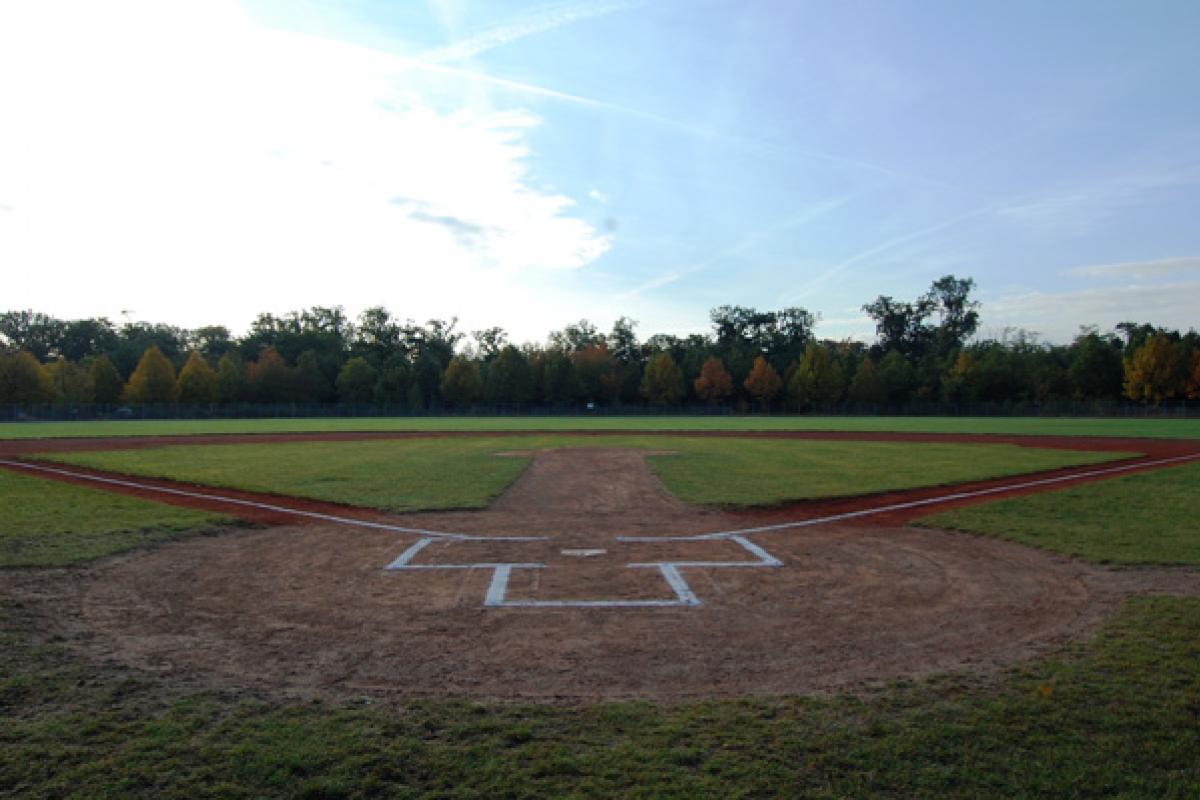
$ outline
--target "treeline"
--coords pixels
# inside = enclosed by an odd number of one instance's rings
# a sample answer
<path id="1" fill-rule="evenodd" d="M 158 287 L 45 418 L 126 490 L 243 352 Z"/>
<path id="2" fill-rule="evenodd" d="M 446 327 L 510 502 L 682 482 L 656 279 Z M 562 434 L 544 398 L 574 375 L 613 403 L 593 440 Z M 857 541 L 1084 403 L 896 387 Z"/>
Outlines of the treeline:
<path id="1" fill-rule="evenodd" d="M 1108 333 L 1085 327 L 1071 344 L 1047 344 L 1021 332 L 995 339 L 976 339 L 980 304 L 971 298 L 975 282 L 946 275 L 911 303 L 882 296 L 862 307 L 878 328 L 876 344 L 815 339 L 816 315 L 800 307 L 768 311 L 724 305 L 711 311 L 712 331 L 682 337 L 655 335 L 640 341 L 634 320 L 619 318 L 607 333 L 585 320 L 551 333 L 546 343 L 513 345 L 500 327 L 462 333 L 455 320 L 401 321 L 383 307 L 369 308 L 352 322 L 339 307 L 315 307 L 278 317 L 262 313 L 242 337 L 219 325 L 190 330 L 142 322 L 115 324 L 104 318 L 65 321 L 27 310 L 0 313 L 0 405 L 78 407 L 131 405 L 342 404 L 416 412 L 489 406 L 518 410 L 531 407 L 712 405 L 747 409 L 827 410 L 842 406 L 899 409 L 921 404 L 1046 403 L 1057 401 L 1132 401 L 1148 404 L 1200 398 L 1200 335 L 1128 321 Z"/>

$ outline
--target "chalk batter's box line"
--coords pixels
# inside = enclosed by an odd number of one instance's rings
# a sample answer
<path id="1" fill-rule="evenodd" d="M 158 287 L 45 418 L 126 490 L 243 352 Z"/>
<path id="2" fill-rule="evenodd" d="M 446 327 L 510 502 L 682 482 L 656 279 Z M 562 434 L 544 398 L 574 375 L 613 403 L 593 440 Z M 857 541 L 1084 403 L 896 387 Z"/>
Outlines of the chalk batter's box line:
<path id="1" fill-rule="evenodd" d="M 658 570 L 675 595 L 674 599 L 656 600 L 599 599 L 577 600 L 511 600 L 507 598 L 509 580 L 514 569 L 544 569 L 548 566 L 543 563 L 476 562 L 455 564 L 412 564 L 413 559 L 435 539 L 425 538 L 413 544 L 384 569 L 394 571 L 417 570 L 460 570 L 493 569 L 493 574 L 483 604 L 490 608 L 639 608 L 694 607 L 703 604 L 679 570 L 686 568 L 707 568 L 714 569 L 760 567 L 782 567 L 783 563 L 764 548 L 740 536 L 730 536 L 727 540 L 734 541 L 758 559 L 753 561 L 719 561 L 651 562 L 626 564 L 627 569 L 653 568 Z"/>

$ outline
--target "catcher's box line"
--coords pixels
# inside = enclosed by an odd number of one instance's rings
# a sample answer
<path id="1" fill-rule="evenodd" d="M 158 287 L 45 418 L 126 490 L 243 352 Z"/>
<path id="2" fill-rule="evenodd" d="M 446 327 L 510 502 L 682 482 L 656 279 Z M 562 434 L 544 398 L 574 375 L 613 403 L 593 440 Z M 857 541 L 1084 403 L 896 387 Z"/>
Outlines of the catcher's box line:
<path id="1" fill-rule="evenodd" d="M 965 492 L 957 492 L 941 496 L 885 505 L 873 508 L 784 523 L 735 530 L 683 536 L 643 537 L 617 537 L 618 541 L 631 542 L 681 541 L 693 541 L 737 538 L 760 533 L 806 527 L 868 516 L 1001 493 L 1009 491 L 1066 482 L 1151 467 L 1200 459 L 1200 454 L 1190 454 L 1094 470 Z"/>
<path id="2" fill-rule="evenodd" d="M 363 527 L 434 538 L 458 540 L 529 541 L 540 541 L 548 538 L 543 536 L 477 536 L 466 534 L 441 532 L 357 519 L 291 508 L 285 506 L 218 495 L 159 486 L 103 476 L 92 475 L 54 467 L 23 462 L 0 459 L 0 465 L 26 470 L 53 474 L 110 485 L 121 486 L 143 490 L 282 513 L 344 525 Z"/>

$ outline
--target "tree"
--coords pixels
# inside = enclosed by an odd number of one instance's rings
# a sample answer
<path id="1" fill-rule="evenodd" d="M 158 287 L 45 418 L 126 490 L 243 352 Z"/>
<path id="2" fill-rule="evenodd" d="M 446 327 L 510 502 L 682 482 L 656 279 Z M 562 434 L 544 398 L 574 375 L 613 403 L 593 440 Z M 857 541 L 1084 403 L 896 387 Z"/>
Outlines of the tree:
<path id="1" fill-rule="evenodd" d="M 828 348 L 813 342 L 806 350 L 803 358 L 792 375 L 787 387 L 789 399 L 800 407 L 811 405 L 816 406 L 830 405 L 839 401 L 845 390 L 845 381 L 841 366 L 832 358 Z"/>
<path id="2" fill-rule="evenodd" d="M 100 405 L 114 405 L 120 402 L 125 383 L 120 374 L 109 358 L 104 355 L 99 355 L 92 363 L 90 369 L 90 378 L 93 394 L 93 401 Z"/>
<path id="3" fill-rule="evenodd" d="M 511 345 L 505 345 L 488 366 L 484 383 L 484 395 L 488 402 L 496 404 L 513 403 L 523 404 L 531 399 L 533 392 L 533 374 L 527 358 L 519 349 Z"/>
<path id="4" fill-rule="evenodd" d="M 620 366 L 603 342 L 599 344 L 590 344 L 572 354 L 571 359 L 574 365 L 580 394 L 584 399 L 591 400 L 615 401 L 619 396 L 621 389 Z"/>
<path id="5" fill-rule="evenodd" d="M 876 406 L 881 405 L 887 401 L 887 393 L 874 360 L 868 356 L 862 361 L 854 375 L 848 390 L 848 399 L 853 403 Z"/>
<path id="6" fill-rule="evenodd" d="M 259 403 L 278 403 L 291 401 L 294 378 L 294 372 L 274 347 L 267 347 L 259 355 L 258 359 L 246 367 L 244 384 L 246 394 L 251 401 Z"/>
<path id="7" fill-rule="evenodd" d="M 220 389 L 218 376 L 198 350 L 192 350 L 178 377 L 177 382 L 178 400 L 182 403 L 196 405 L 207 405 L 217 402 L 220 396 Z"/>
<path id="8" fill-rule="evenodd" d="M 334 397 L 333 387 L 321 367 L 319 354 L 314 350 L 306 350 L 297 358 L 294 379 L 294 400 L 311 403 L 332 401 Z"/>
<path id="9" fill-rule="evenodd" d="M 709 403 L 715 404 L 728 397 L 733 392 L 733 381 L 720 358 L 715 356 L 707 358 L 701 367 L 700 375 L 694 382 L 694 388 L 697 396 Z"/>
<path id="10" fill-rule="evenodd" d="M 894 350 L 887 353 L 878 365 L 878 376 L 882 385 L 886 401 L 894 405 L 901 405 L 907 402 L 912 391 L 916 384 L 917 378 L 914 368 L 911 364 L 899 351 Z"/>
<path id="11" fill-rule="evenodd" d="M 456 357 L 451 360 L 443 376 L 441 384 L 442 394 L 445 400 L 452 405 L 463 408 L 468 407 L 479 399 L 482 391 L 482 383 L 478 367 L 474 361 L 461 357 Z"/>
<path id="12" fill-rule="evenodd" d="M 222 355 L 218 363 L 217 375 L 218 393 L 218 400 L 223 403 L 233 403 L 241 399 L 244 391 L 245 375 L 245 369 L 241 358 L 236 351 L 231 351 Z"/>
<path id="13" fill-rule="evenodd" d="M 361 404 L 372 402 L 378 378 L 377 370 L 362 356 L 349 359 L 342 368 L 337 379 L 337 388 L 339 400 L 344 403 Z"/>
<path id="14" fill-rule="evenodd" d="M 669 353 L 661 352 L 652 357 L 646 365 L 641 386 L 641 393 L 646 400 L 657 405 L 676 405 L 684 398 L 685 392 L 682 372 Z"/>
<path id="15" fill-rule="evenodd" d="M 537 354 L 534 364 L 537 378 L 538 393 L 543 401 L 556 405 L 575 403 L 578 397 L 578 383 L 573 361 L 560 349 L 551 349 Z"/>
<path id="16" fill-rule="evenodd" d="M 1193 351 L 1190 374 L 1188 379 L 1187 394 L 1188 399 L 1195 400 L 1200 399 L 1200 349 Z"/>
<path id="17" fill-rule="evenodd" d="M 91 403 L 93 395 L 89 371 L 76 363 L 61 357 L 44 367 L 53 384 L 55 395 L 54 404 L 68 406 L 86 405 Z"/>
<path id="18" fill-rule="evenodd" d="M 176 373 L 172 364 L 157 346 L 149 346 L 131 375 L 125 390 L 125 401 L 137 404 L 161 404 L 174 403 L 177 398 Z"/>
<path id="19" fill-rule="evenodd" d="M 10 354 L 0 353 L 0 404 L 30 406 L 51 403 L 55 395 L 53 383 L 49 374 L 36 358 L 28 351 L 23 350 Z"/>
<path id="20" fill-rule="evenodd" d="M 1067 374 L 1075 396 L 1079 399 L 1116 399 L 1120 397 L 1124 378 L 1124 370 L 1118 341 L 1105 341 L 1093 330 L 1077 336 L 1071 348 L 1071 359 Z"/>
<path id="21" fill-rule="evenodd" d="M 408 394 L 412 381 L 412 371 L 411 364 L 405 356 L 398 353 L 389 358 L 379 371 L 379 375 L 374 392 L 374 402 L 381 406 L 406 404 L 408 398 Z"/>
<path id="22" fill-rule="evenodd" d="M 562 350 L 568 353 L 573 353 L 604 342 L 604 336 L 588 319 L 581 319 L 578 323 L 570 324 L 560 331 L 552 331 L 549 337 L 551 347 Z"/>
<path id="23" fill-rule="evenodd" d="M 1150 337 L 1125 360 L 1125 394 L 1130 399 L 1146 403 L 1158 404 L 1182 395 L 1186 385 L 1186 369 L 1179 349 L 1169 337 L 1160 333 Z"/>
<path id="24" fill-rule="evenodd" d="M 39 363 L 52 356 L 60 354 L 64 325 L 62 321 L 44 314 L 27 310 L 23 311 L 11 311 L 0 314 L 0 340 L 13 350 L 24 350 L 29 352 Z"/>
<path id="25" fill-rule="evenodd" d="M 770 403 L 780 392 L 782 388 L 782 381 L 776 370 L 771 366 L 763 356 L 758 356 L 755 360 L 752 368 L 744 383 L 744 387 L 750 395 L 759 401 L 764 409 L 768 408 Z"/>

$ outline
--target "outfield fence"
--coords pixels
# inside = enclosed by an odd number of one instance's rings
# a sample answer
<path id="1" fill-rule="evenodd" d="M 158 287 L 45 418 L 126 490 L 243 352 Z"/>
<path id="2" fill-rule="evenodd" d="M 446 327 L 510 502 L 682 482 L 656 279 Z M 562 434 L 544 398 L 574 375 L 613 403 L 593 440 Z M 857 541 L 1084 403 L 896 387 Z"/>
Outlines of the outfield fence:
<path id="1" fill-rule="evenodd" d="M 879 416 L 1167 418 L 1200 418 L 1200 401 L 1192 400 L 1149 405 L 1111 401 L 1078 401 L 966 403 L 844 404 L 795 408 L 779 404 L 765 409 L 756 404 L 667 406 L 644 404 L 586 404 L 554 405 L 534 404 L 474 405 L 468 408 L 438 407 L 418 409 L 403 405 L 292 403 L 260 404 L 256 403 L 123 405 L 44 405 L 34 406 L 0 405 L 0 422 L 22 421 L 223 419 L 412 417 L 417 418 L 466 417 L 769 416 Z"/>

